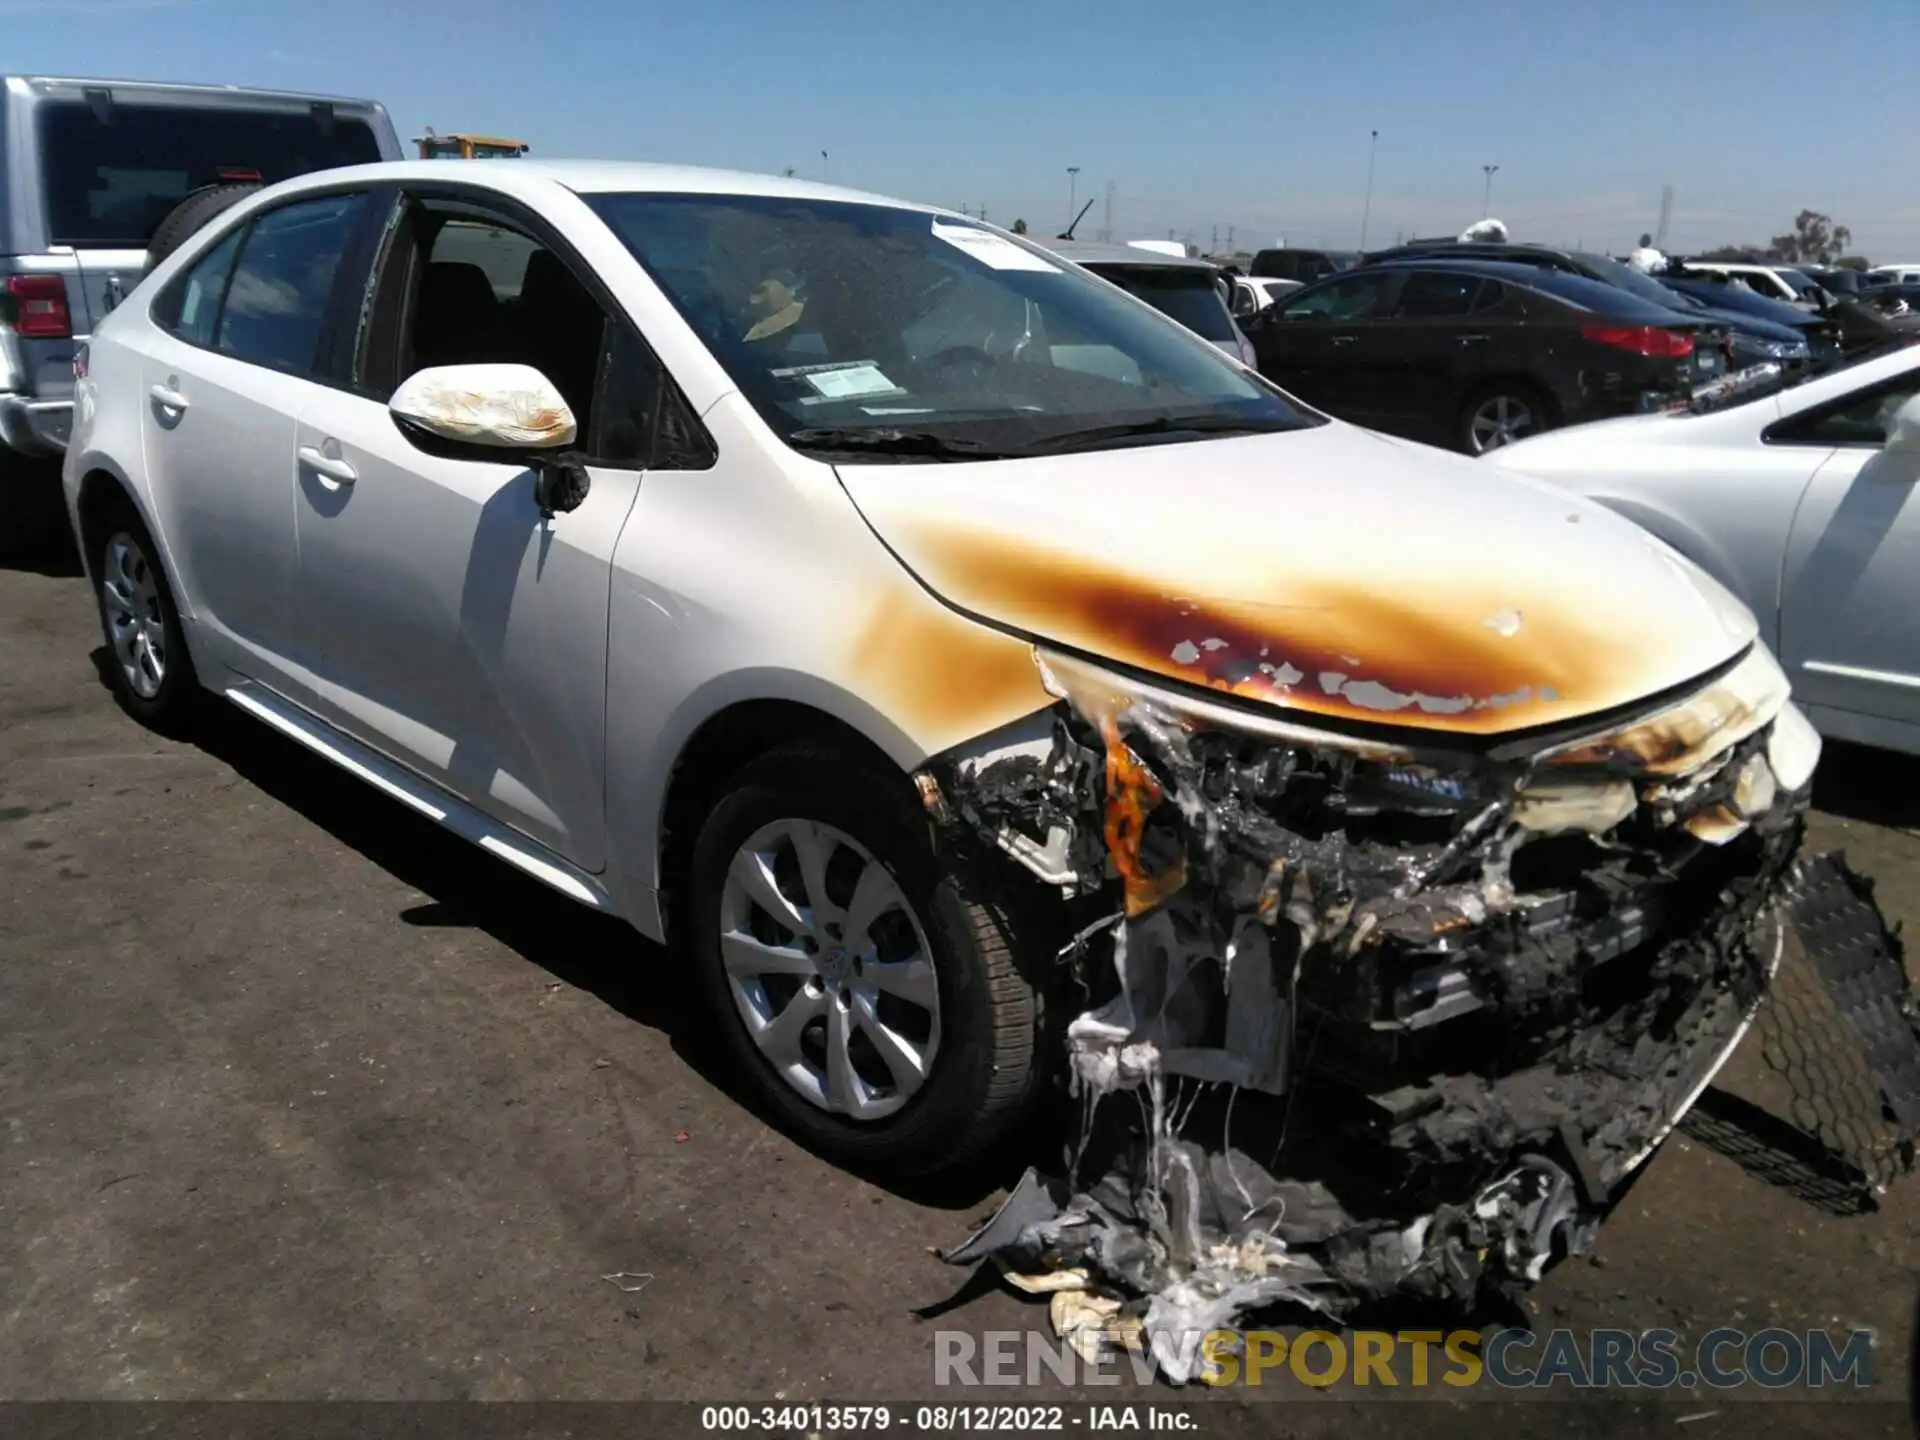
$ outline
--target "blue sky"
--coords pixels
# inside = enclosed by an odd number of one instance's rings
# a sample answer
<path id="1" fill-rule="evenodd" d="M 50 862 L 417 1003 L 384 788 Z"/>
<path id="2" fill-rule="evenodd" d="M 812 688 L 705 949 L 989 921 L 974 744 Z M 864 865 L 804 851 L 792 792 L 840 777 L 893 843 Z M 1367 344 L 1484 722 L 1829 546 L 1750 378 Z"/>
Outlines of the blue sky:
<path id="1" fill-rule="evenodd" d="M 1223 0 L 1198 8 L 1120 0 L 1096 5 L 1039 0 L 833 4 L 828 0 L 697 0 L 666 5 L 597 0 L 322 0 L 0 0 L 8 70 L 256 84 L 376 97 L 388 104 L 404 141 L 425 126 L 523 135 L 540 155 L 640 158 L 821 174 L 838 182 L 1059 228 L 1075 164 L 1079 197 L 1097 199 L 1080 233 L 1098 230 L 1110 181 L 1116 237 L 1184 236 L 1349 245 L 1359 240 L 1371 129 L 1380 131 L 1368 240 L 1454 231 L 1479 216 L 1485 164 L 1495 164 L 1492 211 L 1527 239 L 1624 247 L 1656 223 L 1663 184 L 1675 186 L 1673 248 L 1767 239 L 1809 205 L 1852 227 L 1856 247 L 1881 260 L 1920 261 L 1920 83 L 1913 68 L 1914 1 L 1621 0 L 1559 5 L 1532 0 L 1459 0 L 1451 5 L 1355 0 L 1309 5 Z"/>

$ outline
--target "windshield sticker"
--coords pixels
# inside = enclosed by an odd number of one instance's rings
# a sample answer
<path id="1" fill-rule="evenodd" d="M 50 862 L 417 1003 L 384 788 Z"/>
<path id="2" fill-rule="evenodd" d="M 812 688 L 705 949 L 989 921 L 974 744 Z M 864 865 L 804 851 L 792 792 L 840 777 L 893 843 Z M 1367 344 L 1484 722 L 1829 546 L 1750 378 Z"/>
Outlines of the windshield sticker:
<path id="1" fill-rule="evenodd" d="M 932 225 L 932 234 L 996 270 L 1060 273 L 1059 267 L 1041 256 L 991 232 L 970 226 L 950 224 L 935 220 Z"/>
<path id="2" fill-rule="evenodd" d="M 875 364 L 866 363 L 838 368 L 812 371 L 802 377 L 823 399 L 838 400 L 904 393 Z"/>

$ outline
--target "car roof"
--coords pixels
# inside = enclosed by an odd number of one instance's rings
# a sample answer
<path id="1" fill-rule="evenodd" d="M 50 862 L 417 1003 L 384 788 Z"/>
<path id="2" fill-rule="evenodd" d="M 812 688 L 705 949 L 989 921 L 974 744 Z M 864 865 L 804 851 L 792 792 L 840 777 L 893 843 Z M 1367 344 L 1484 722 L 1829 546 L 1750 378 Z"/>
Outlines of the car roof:
<path id="1" fill-rule="evenodd" d="M 124 91 L 131 96 L 161 94 L 208 98 L 260 98 L 326 102 L 344 106 L 365 106 L 377 103 L 367 98 L 239 85 L 172 82 L 136 79 L 28 74 L 11 74 L 0 77 L 0 84 L 10 91 L 36 96 L 77 98 L 86 90 Z"/>
<path id="2" fill-rule="evenodd" d="M 1220 268 L 1212 262 L 1192 257 L 1172 255 L 1162 251 L 1149 250 L 1126 244 L 1092 241 L 1047 239 L 1030 235 L 1025 237 L 1032 243 L 1081 265 L 1118 265 L 1173 268 L 1209 272 Z"/>
<path id="3" fill-rule="evenodd" d="M 1508 260 L 1430 255 L 1403 257 L 1384 261 L 1368 268 L 1386 272 L 1428 270 L 1484 276 L 1543 293 L 1550 298 L 1598 313 L 1603 312 L 1625 318 L 1658 316 L 1667 324 L 1687 320 L 1689 314 L 1676 305 L 1671 310 L 1609 283 L 1573 273 Z"/>
<path id="4" fill-rule="evenodd" d="M 520 158 L 503 164 L 413 159 L 339 168 L 295 177 L 271 188 L 278 194 L 356 184 L 423 182 L 460 183 L 525 197 L 555 186 L 582 195 L 605 193 L 703 194 L 823 200 L 870 204 L 940 215 L 969 223 L 969 218 L 939 207 L 793 177 L 652 162 Z"/>
<path id="5" fill-rule="evenodd" d="M 1427 256 L 1437 259 L 1456 258 L 1497 260 L 1500 254 L 1526 254 L 1570 260 L 1574 258 L 1575 252 L 1532 242 L 1498 241 L 1461 241 L 1454 238 L 1426 241 L 1417 240 L 1371 253 L 1370 262 L 1384 263 Z"/>

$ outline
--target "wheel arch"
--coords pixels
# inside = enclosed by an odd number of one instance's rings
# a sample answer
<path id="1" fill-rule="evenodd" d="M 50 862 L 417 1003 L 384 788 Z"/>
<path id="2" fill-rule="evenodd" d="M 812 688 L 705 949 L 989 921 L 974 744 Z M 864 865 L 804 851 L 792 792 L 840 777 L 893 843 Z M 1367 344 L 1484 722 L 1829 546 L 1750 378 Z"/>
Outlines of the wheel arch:
<path id="1" fill-rule="evenodd" d="M 898 776 L 901 786 L 911 789 L 910 771 L 926 757 L 909 736 L 855 696 L 839 690 L 823 695 L 818 685 L 789 685 L 763 675 L 748 693 L 740 693 L 742 677 L 735 676 L 716 693 L 696 695 L 682 711 L 689 719 L 678 729 L 684 737 L 661 750 L 671 756 L 648 835 L 641 837 L 652 884 L 658 897 L 660 939 L 675 940 L 673 912 L 699 828 L 729 778 L 759 753 L 798 740 L 827 744 L 871 763 L 880 772 Z"/>
<path id="2" fill-rule="evenodd" d="M 94 572 L 95 553 L 104 537 L 100 529 L 113 507 L 123 504 L 131 508 L 159 547 L 164 548 L 150 514 L 127 476 L 100 458 L 89 458 L 82 468 L 81 477 L 73 492 L 70 515 L 81 553 L 82 564 L 91 583 L 99 579 Z M 163 560 L 171 576 L 173 568 L 168 558 Z"/>

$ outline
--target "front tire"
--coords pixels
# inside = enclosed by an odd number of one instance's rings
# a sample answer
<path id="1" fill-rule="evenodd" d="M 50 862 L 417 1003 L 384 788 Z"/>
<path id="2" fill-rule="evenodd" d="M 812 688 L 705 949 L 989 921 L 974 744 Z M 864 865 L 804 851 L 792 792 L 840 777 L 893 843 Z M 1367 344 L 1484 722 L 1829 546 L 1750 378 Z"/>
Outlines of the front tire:
<path id="1" fill-rule="evenodd" d="M 114 504 L 94 530 L 97 542 L 92 559 L 96 598 L 108 652 L 107 678 L 119 704 L 135 719 L 159 733 L 176 736 L 186 732 L 199 706 L 201 691 L 184 639 L 180 617 L 151 535 L 129 503 Z"/>
<path id="2" fill-rule="evenodd" d="M 750 1088 L 787 1130 L 819 1153 L 855 1168 L 911 1175 L 951 1168 L 978 1154 L 1010 1131 L 1039 1089 L 1041 996 L 1015 962 L 1008 911 L 965 867 L 935 855 L 926 816 L 899 775 L 832 748 L 797 743 L 765 755 L 729 782 L 694 844 L 686 912 L 702 987 L 726 1050 Z"/>

